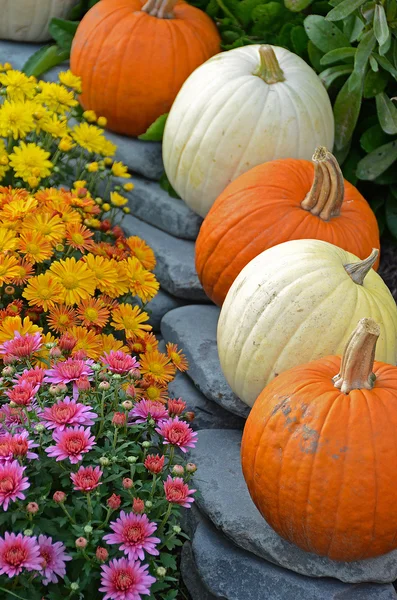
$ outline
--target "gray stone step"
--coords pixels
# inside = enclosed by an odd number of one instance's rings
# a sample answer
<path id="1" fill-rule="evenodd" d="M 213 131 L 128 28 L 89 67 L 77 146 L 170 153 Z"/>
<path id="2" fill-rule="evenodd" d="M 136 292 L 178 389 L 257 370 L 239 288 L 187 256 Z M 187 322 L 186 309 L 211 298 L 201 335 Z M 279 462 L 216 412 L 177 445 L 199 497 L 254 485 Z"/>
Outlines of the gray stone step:
<path id="1" fill-rule="evenodd" d="M 176 343 L 182 348 L 188 358 L 190 367 L 188 373 L 199 390 L 209 399 L 231 412 L 241 417 L 246 417 L 251 409 L 234 394 L 224 378 L 220 365 L 217 351 L 216 336 L 216 328 L 220 310 L 213 305 L 190 305 L 173 310 L 166 314 L 161 323 L 162 335 L 166 341 Z"/>
<path id="2" fill-rule="evenodd" d="M 380 557 L 352 562 L 339 562 L 304 551 L 280 537 L 264 520 L 251 499 L 242 473 L 240 456 L 241 432 L 232 430 L 213 429 L 200 431 L 196 448 L 191 450 L 190 459 L 200 466 L 200 472 L 204 476 L 195 478 L 194 483 L 199 492 L 197 504 L 201 511 L 210 518 L 214 525 L 236 544 L 242 548 L 266 560 L 297 573 L 313 577 L 333 577 L 347 583 L 375 582 L 388 583 L 397 580 L 397 550 Z"/>
<path id="3" fill-rule="evenodd" d="M 155 332 L 159 331 L 161 322 L 162 319 L 167 312 L 181 306 L 185 302 L 169 294 L 161 288 L 154 298 L 143 308 L 150 316 L 149 322 Z"/>
<path id="4" fill-rule="evenodd" d="M 199 281 L 194 264 L 194 242 L 176 238 L 128 214 L 122 224 L 123 229 L 130 235 L 138 235 L 150 245 L 155 253 L 157 262 L 155 269 L 155 273 L 160 283 L 161 287 L 172 295 L 185 300 L 209 302 Z"/>
<path id="5" fill-rule="evenodd" d="M 397 600 L 397 595 L 392 584 L 348 584 L 329 578 L 317 578 L 305 577 L 274 565 L 243 550 L 234 545 L 212 526 L 203 521 L 198 526 L 194 535 L 192 544 L 183 549 L 181 570 L 184 580 L 193 600 L 367 600 Z"/>

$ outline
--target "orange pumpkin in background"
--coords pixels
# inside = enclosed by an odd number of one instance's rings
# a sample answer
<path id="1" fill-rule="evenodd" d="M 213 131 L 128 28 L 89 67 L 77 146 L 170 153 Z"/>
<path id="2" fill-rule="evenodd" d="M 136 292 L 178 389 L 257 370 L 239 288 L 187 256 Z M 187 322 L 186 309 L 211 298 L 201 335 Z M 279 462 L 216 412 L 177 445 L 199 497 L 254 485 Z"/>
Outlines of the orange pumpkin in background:
<path id="1" fill-rule="evenodd" d="M 259 511 L 278 534 L 305 550 L 340 561 L 354 561 L 385 554 L 397 548 L 397 486 L 397 367 L 381 362 L 374 362 L 375 346 L 381 329 L 373 319 L 361 319 L 347 344 L 343 357 L 331 356 L 283 372 L 264 389 L 253 406 L 246 423 L 241 446 L 242 469 L 251 496 Z"/>
<path id="2" fill-rule="evenodd" d="M 168 112 L 180 88 L 189 75 L 200 65 L 220 50 L 220 37 L 212 20 L 202 11 L 186 3 L 175 0 L 150 0 L 146 3 L 140 0 L 102 0 L 92 7 L 81 21 L 74 38 L 71 53 L 71 70 L 82 78 L 83 92 L 80 100 L 83 107 L 107 118 L 109 130 L 136 137 L 143 133 L 161 115 Z"/>
<path id="3" fill-rule="evenodd" d="M 373 248 L 380 248 L 377 220 L 368 203 L 354 186 L 345 180 L 335 157 L 323 147 L 318 147 L 314 153 L 313 162 L 294 159 L 281 159 L 265 163 L 254 168 L 239 177 L 227 187 L 215 202 L 203 222 L 196 244 L 196 267 L 199 278 L 207 295 L 218 305 L 222 305 L 229 289 L 240 272 L 253 258 L 269 248 L 286 241 L 300 239 L 317 239 L 329 242 L 364 259 L 370 254 Z M 379 258 L 373 267 L 377 270 Z"/>

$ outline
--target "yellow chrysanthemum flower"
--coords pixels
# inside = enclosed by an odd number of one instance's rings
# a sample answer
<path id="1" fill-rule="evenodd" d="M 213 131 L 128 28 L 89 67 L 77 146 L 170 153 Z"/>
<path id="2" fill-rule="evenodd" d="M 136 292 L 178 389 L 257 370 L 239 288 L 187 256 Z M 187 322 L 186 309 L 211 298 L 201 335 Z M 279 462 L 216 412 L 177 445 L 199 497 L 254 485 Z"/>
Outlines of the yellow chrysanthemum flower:
<path id="1" fill-rule="evenodd" d="M 89 269 L 94 276 L 94 282 L 96 287 L 101 291 L 113 297 L 116 297 L 120 295 L 118 285 L 119 275 L 114 263 L 109 259 L 99 256 L 95 256 L 92 254 L 88 254 L 81 259 L 86 263 Z M 117 296 L 112 296 L 114 292 Z"/>
<path id="2" fill-rule="evenodd" d="M 42 332 L 42 328 L 41 328 L 36 325 L 27 317 L 22 320 L 20 316 L 11 316 L 5 318 L 0 324 L 0 344 L 15 337 L 15 331 L 23 335 L 29 334 L 33 334 L 37 332 Z"/>
<path id="3" fill-rule="evenodd" d="M 12 65 L 9 63 L 7 62 L 3 64 L 0 64 L 0 72 L 4 72 L 8 70 L 12 70 Z"/>
<path id="4" fill-rule="evenodd" d="M 96 360 L 100 357 L 102 348 L 102 342 L 101 337 L 92 330 L 88 330 L 86 327 L 75 326 L 67 330 L 77 341 L 75 347 L 73 348 L 72 355 L 81 350 L 85 351 L 89 359 L 90 358 Z"/>
<path id="5" fill-rule="evenodd" d="M 82 123 L 75 126 L 71 131 L 71 136 L 79 146 L 93 153 L 101 153 L 103 146 L 105 140 L 103 131 L 97 127 L 93 125 L 86 123 Z"/>
<path id="6" fill-rule="evenodd" d="M 25 255 L 25 259 L 31 263 L 40 263 L 50 258 L 53 253 L 53 249 L 50 243 L 40 232 L 27 230 L 21 233 L 18 242 L 18 248 L 21 253 Z"/>
<path id="7" fill-rule="evenodd" d="M 95 123 L 97 120 L 97 116 L 94 110 L 88 110 L 83 112 L 83 118 L 87 120 L 90 123 Z"/>
<path id="8" fill-rule="evenodd" d="M 0 227 L 0 252 L 4 253 L 5 252 L 14 251 L 17 246 L 18 241 L 15 232 L 7 228 Z"/>
<path id="9" fill-rule="evenodd" d="M 56 83 L 40 81 L 39 85 L 42 91 L 36 96 L 35 101 L 44 103 L 50 110 L 60 114 L 65 114 L 69 109 L 78 105 L 73 92 L 68 90 L 67 88 L 62 85 Z"/>
<path id="10" fill-rule="evenodd" d="M 124 352 L 128 353 L 129 351 L 128 347 L 124 345 L 122 341 L 117 339 L 111 334 L 101 334 L 100 337 L 102 342 L 102 346 L 101 355 L 108 353 L 113 350 L 114 351 L 121 350 Z"/>
<path id="11" fill-rule="evenodd" d="M 40 306 L 45 312 L 54 307 L 58 304 L 62 303 L 64 288 L 55 278 L 52 274 L 47 271 L 46 273 L 31 278 L 27 284 L 22 295 L 25 299 L 27 299 L 30 306 Z"/>
<path id="12" fill-rule="evenodd" d="M 87 168 L 87 171 L 93 173 L 98 171 L 99 170 L 99 166 L 98 162 L 91 162 L 93 163 L 89 163 L 86 168 Z"/>
<path id="13" fill-rule="evenodd" d="M 34 275 L 34 268 L 32 264 L 24 260 L 18 261 L 18 274 L 12 280 L 12 284 L 19 286 L 26 284 L 29 279 Z"/>
<path id="14" fill-rule="evenodd" d="M 101 127 L 106 127 L 108 121 L 106 117 L 102 116 L 100 116 L 97 121 L 97 124 Z"/>
<path id="15" fill-rule="evenodd" d="M 0 219 L 3 223 L 9 221 L 16 221 L 24 217 L 33 211 L 37 208 L 38 203 L 36 199 L 32 197 L 20 198 L 16 197 L 16 198 L 7 204 L 3 206 L 0 212 Z"/>
<path id="16" fill-rule="evenodd" d="M 77 304 L 93 295 L 95 291 L 96 283 L 93 273 L 86 263 L 77 260 L 74 257 L 52 263 L 50 270 L 60 282 L 64 288 L 64 295 L 63 300 L 65 304 L 70 305 Z"/>
<path id="17" fill-rule="evenodd" d="M 156 264 L 156 260 L 154 252 L 148 244 L 138 236 L 131 236 L 126 239 L 127 244 L 130 249 L 132 254 L 137 257 L 142 264 L 144 268 L 149 270 L 153 270 Z"/>
<path id="18" fill-rule="evenodd" d="M 114 162 L 111 169 L 114 176 L 124 178 L 131 178 L 131 176 L 128 172 L 128 167 L 126 166 L 121 162 Z"/>
<path id="19" fill-rule="evenodd" d="M 118 147 L 109 140 L 105 138 L 104 137 L 103 142 L 101 148 L 99 152 L 105 157 L 112 157 L 115 155 L 117 148 Z"/>
<path id="20" fill-rule="evenodd" d="M 146 331 L 150 331 L 153 328 L 145 322 L 149 320 L 149 317 L 147 313 L 140 310 L 138 306 L 132 306 L 129 304 L 121 304 L 112 311 L 112 320 L 111 325 L 117 330 L 124 330 L 127 338 L 139 338 L 144 337 Z"/>
<path id="21" fill-rule="evenodd" d="M 75 309 L 69 306 L 59 305 L 61 306 L 54 306 L 49 312 L 47 319 L 47 323 L 50 329 L 56 332 L 61 334 L 65 332 L 69 329 L 77 324 L 77 317 Z"/>
<path id="22" fill-rule="evenodd" d="M 119 194 L 118 192 L 114 191 L 115 192 L 111 192 L 110 197 L 111 202 L 114 206 L 121 207 L 127 204 L 128 203 L 128 199 Z"/>
<path id="23" fill-rule="evenodd" d="M 11 283 L 13 278 L 17 276 L 19 272 L 18 264 L 18 260 L 13 256 L 9 256 L 4 254 L 0 254 L 0 286 Z"/>
<path id="24" fill-rule="evenodd" d="M 5 143 L 3 139 L 0 139 L 0 180 L 2 179 L 10 168 L 9 165 L 9 160 L 7 152 Z"/>
<path id="25" fill-rule="evenodd" d="M 9 70 L 5 73 L 0 74 L 0 84 L 6 88 L 8 98 L 13 101 L 22 102 L 27 98 L 32 99 L 36 92 L 36 87 L 37 83 L 35 78 L 26 76 L 23 72 L 14 70 Z"/>
<path id="26" fill-rule="evenodd" d="M 19 146 L 15 146 L 12 154 L 9 155 L 10 165 L 14 170 L 16 176 L 21 178 L 27 182 L 30 177 L 35 177 L 41 179 L 50 176 L 53 165 L 49 159 L 50 153 L 33 143 L 29 143 L 21 142 Z"/>
<path id="27" fill-rule="evenodd" d="M 23 222 L 23 229 L 36 231 L 40 233 L 53 245 L 62 242 L 65 236 L 66 228 L 64 223 L 59 215 L 53 215 L 47 212 L 43 212 L 45 213 L 31 214 L 26 217 Z"/>
<path id="28" fill-rule="evenodd" d="M 52 137 L 57 138 L 66 138 L 69 132 L 67 120 L 61 119 L 54 113 L 51 117 L 42 119 L 39 125 L 41 130 L 47 133 L 51 134 Z"/>
<path id="29" fill-rule="evenodd" d="M 159 289 L 159 284 L 154 275 L 154 274 L 144 268 L 138 258 L 134 256 L 124 261 L 126 275 L 129 282 L 129 288 L 132 294 L 139 297 L 144 303 L 149 302 L 157 293 Z"/>
<path id="30" fill-rule="evenodd" d="M 93 327 L 101 329 L 107 324 L 110 316 L 110 312 L 99 298 L 90 298 L 80 303 L 77 308 L 77 314 L 82 326 L 89 327 Z"/>
<path id="31" fill-rule="evenodd" d="M 73 147 L 74 149 L 75 145 L 71 137 L 67 136 L 68 137 L 63 137 L 60 141 L 58 147 L 62 152 L 69 152 Z"/>
<path id="32" fill-rule="evenodd" d="M 175 366 L 173 365 L 168 356 L 156 350 L 140 355 L 140 363 L 141 373 L 144 375 L 150 375 L 156 382 L 164 384 L 173 380 L 176 370 Z"/>
<path id="33" fill-rule="evenodd" d="M 58 78 L 61 84 L 76 91 L 77 93 L 81 93 L 82 89 L 82 82 L 80 77 L 73 74 L 71 70 L 64 71 L 59 74 Z"/>
<path id="34" fill-rule="evenodd" d="M 36 126 L 33 117 L 33 111 L 29 103 L 21 102 L 11 102 L 7 99 L 0 108 L 0 136 L 5 137 L 11 136 L 16 140 L 25 138 L 27 134 L 34 130 Z"/>
<path id="35" fill-rule="evenodd" d="M 127 183 L 123 185 L 123 189 L 128 192 L 132 191 L 134 188 L 134 184 L 132 183 Z"/>

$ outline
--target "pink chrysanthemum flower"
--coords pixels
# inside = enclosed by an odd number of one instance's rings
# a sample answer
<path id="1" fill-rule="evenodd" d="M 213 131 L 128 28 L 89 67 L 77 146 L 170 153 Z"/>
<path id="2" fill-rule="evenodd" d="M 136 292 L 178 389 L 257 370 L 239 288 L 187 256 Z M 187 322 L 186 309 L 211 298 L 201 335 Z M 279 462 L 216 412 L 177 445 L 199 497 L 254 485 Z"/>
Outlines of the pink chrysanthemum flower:
<path id="1" fill-rule="evenodd" d="M 10 434 L 7 435 L 10 447 L 14 459 L 21 458 L 26 458 L 31 460 L 39 458 L 37 453 L 31 451 L 32 448 L 37 448 L 39 445 L 33 442 L 33 440 L 29 440 L 29 433 L 25 430 L 20 433 Z"/>
<path id="2" fill-rule="evenodd" d="M 145 423 L 148 418 L 152 418 L 156 422 L 161 421 L 168 418 L 168 413 L 166 408 L 161 402 L 143 399 L 136 404 L 133 409 L 129 414 L 129 417 L 134 419 L 136 423 Z"/>
<path id="3" fill-rule="evenodd" d="M 6 434 L 1 436 L 0 439 L 0 464 L 5 464 L 3 463 L 10 462 L 13 458 L 13 453 L 11 448 L 10 439 L 10 434 L 6 433 Z"/>
<path id="4" fill-rule="evenodd" d="M 79 392 L 78 387 L 76 382 L 82 378 L 90 379 L 93 375 L 93 371 L 91 367 L 94 361 L 90 359 L 81 360 L 83 359 L 68 358 L 65 362 L 59 362 L 51 369 L 46 370 L 44 381 L 55 385 L 62 383 L 64 384 L 73 383 L 73 397 L 77 399 Z"/>
<path id="5" fill-rule="evenodd" d="M 20 407 L 11 407 L 7 404 L 0 408 L 0 423 L 4 423 L 5 429 L 4 430 L 6 434 L 11 428 L 15 432 L 24 430 L 27 423 L 27 417 L 22 408 Z"/>
<path id="6" fill-rule="evenodd" d="M 56 583 L 58 582 L 58 576 L 63 579 L 66 574 L 65 562 L 73 559 L 65 553 L 66 547 L 62 542 L 52 542 L 52 538 L 41 534 L 38 538 L 38 543 L 40 555 L 40 559 L 41 564 L 39 569 L 43 577 L 43 584 Z"/>
<path id="7" fill-rule="evenodd" d="M 27 477 L 22 477 L 26 467 L 19 466 L 18 461 L 14 460 L 14 461 L 0 465 L 0 506 L 2 506 L 4 511 L 7 511 L 9 504 L 19 499 L 25 500 L 25 495 L 21 492 L 31 486 L 30 485 Z"/>
<path id="8" fill-rule="evenodd" d="M 149 554 L 157 556 L 159 552 L 155 547 L 161 540 L 155 537 L 151 537 L 157 528 L 156 524 L 149 521 L 148 517 L 144 514 L 140 515 L 132 513 L 127 514 L 122 510 L 118 519 L 110 523 L 110 527 L 114 533 L 105 535 L 103 539 L 109 544 L 116 544 L 120 545 L 120 549 L 128 556 L 129 560 L 144 559 L 144 554 L 145 550 Z"/>
<path id="9" fill-rule="evenodd" d="M 43 383 L 45 372 L 41 367 L 36 367 L 28 370 L 24 370 L 21 374 L 17 374 L 14 383 L 21 383 L 22 381 L 26 381 L 30 383 L 34 386 L 39 386 Z"/>
<path id="10" fill-rule="evenodd" d="M 194 489 L 189 490 L 188 484 L 184 483 L 183 478 L 172 478 L 169 474 L 167 479 L 164 483 L 164 489 L 167 501 L 171 503 L 180 505 L 186 508 L 191 508 L 191 504 L 194 502 L 194 498 L 189 497 L 197 491 Z"/>
<path id="11" fill-rule="evenodd" d="M 4 538 L 0 537 L 0 574 L 4 574 L 11 578 L 21 573 L 24 568 L 28 571 L 41 570 L 41 560 L 36 537 L 27 537 L 20 533 L 18 534 L 5 532 Z"/>
<path id="12" fill-rule="evenodd" d="M 22 335 L 16 331 L 15 336 L 12 340 L 9 340 L 0 345 L 0 354 L 15 358 L 16 359 L 26 358 L 31 356 L 41 348 L 42 344 L 42 339 L 41 335 L 38 331 L 34 335 L 28 334 Z"/>
<path id="13" fill-rule="evenodd" d="M 102 587 L 98 591 L 105 593 L 103 600 L 141 600 L 141 595 L 150 595 L 150 589 L 156 579 L 148 574 L 149 565 L 143 565 L 138 561 L 134 562 L 124 558 L 112 560 L 108 565 L 102 565 L 101 582 Z"/>
<path id="14" fill-rule="evenodd" d="M 111 372 L 120 374 L 124 374 L 128 372 L 134 368 L 139 368 L 139 363 L 136 358 L 129 355 L 120 350 L 116 351 L 110 351 L 109 353 L 105 353 L 101 360 L 108 368 Z"/>
<path id="15" fill-rule="evenodd" d="M 81 491 L 87 493 L 89 493 L 100 485 L 100 479 L 103 473 L 98 466 L 94 468 L 91 466 L 85 467 L 81 466 L 77 472 L 71 474 L 71 479 L 74 485 L 74 489 L 77 491 Z"/>
<path id="16" fill-rule="evenodd" d="M 53 438 L 56 444 L 46 449 L 46 451 L 50 457 L 55 457 L 57 461 L 69 459 L 72 464 L 76 464 L 83 459 L 83 454 L 89 452 L 95 444 L 95 437 L 90 435 L 91 433 L 91 429 L 77 426 L 75 427 L 66 429 L 63 431 L 55 430 L 53 434 Z"/>
<path id="17" fill-rule="evenodd" d="M 4 393 L 8 396 L 9 400 L 19 406 L 23 406 L 27 407 L 31 405 L 39 388 L 39 385 L 33 385 L 30 381 L 23 380 L 12 388 Z"/>
<path id="18" fill-rule="evenodd" d="M 181 399 L 183 398 L 180 398 L 176 399 L 169 399 L 167 405 L 168 403 L 168 411 L 170 416 L 176 416 L 182 414 L 186 408 L 186 403 Z"/>
<path id="19" fill-rule="evenodd" d="M 178 416 L 176 416 L 160 423 L 156 429 L 156 432 L 163 437 L 163 444 L 170 444 L 179 447 L 182 452 L 186 453 L 188 448 L 194 448 L 197 442 L 197 433 L 193 431 L 185 421 L 181 421 Z"/>
<path id="20" fill-rule="evenodd" d="M 50 407 L 46 407 L 40 415 L 40 419 L 47 429 L 58 429 L 62 432 L 66 426 L 75 426 L 79 425 L 90 426 L 94 425 L 94 420 L 98 417 L 97 413 L 91 411 L 89 407 L 66 396 L 64 399 L 60 400 Z"/>

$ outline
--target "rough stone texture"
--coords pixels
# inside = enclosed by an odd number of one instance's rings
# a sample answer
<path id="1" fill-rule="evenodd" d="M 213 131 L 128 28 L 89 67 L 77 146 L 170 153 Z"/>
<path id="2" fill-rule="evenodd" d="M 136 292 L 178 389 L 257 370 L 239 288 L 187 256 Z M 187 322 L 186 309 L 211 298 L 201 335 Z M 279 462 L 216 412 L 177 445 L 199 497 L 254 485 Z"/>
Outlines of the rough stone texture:
<path id="1" fill-rule="evenodd" d="M 302 576 L 271 564 L 236 547 L 210 525 L 202 521 L 198 526 L 194 536 L 190 556 L 188 550 L 184 551 L 182 570 L 186 584 L 194 600 L 207 600 L 195 592 L 201 590 L 209 590 L 208 600 L 215 598 L 225 600 L 397 600 L 397 595 L 392 585 L 364 584 L 349 585 L 331 578 L 317 579 Z M 190 564 L 195 567 L 192 578 L 185 577 Z"/>
<path id="2" fill-rule="evenodd" d="M 189 361 L 190 366 L 188 374 L 203 394 L 209 399 L 220 405 L 225 409 L 239 416 L 246 417 L 249 412 L 249 407 L 245 404 L 234 394 L 224 378 L 220 365 L 217 351 L 216 336 L 216 328 L 220 310 L 212 305 L 189 305 L 174 310 L 166 314 L 161 323 L 161 329 L 164 340 L 176 343 L 183 349 Z"/>
<path id="3" fill-rule="evenodd" d="M 202 222 L 202 218 L 194 213 L 182 200 L 173 198 L 168 193 L 161 189 L 158 183 L 135 177 L 132 180 L 135 186 L 133 191 L 129 193 L 122 192 L 129 198 L 129 206 L 133 215 L 142 220 L 176 237 L 191 240 L 195 240 L 197 236 Z M 122 186 L 126 181 L 125 179 L 118 182 Z"/>
<path id="4" fill-rule="evenodd" d="M 208 301 L 195 270 L 194 259 L 194 242 L 176 238 L 128 214 L 123 223 L 123 229 L 130 235 L 138 235 L 150 245 L 155 253 L 157 262 L 155 272 L 162 287 L 168 292 L 176 297 L 194 301 Z"/>
<path id="5" fill-rule="evenodd" d="M 181 557 L 181 573 L 185 584 L 193 600 L 216 600 L 216 598 L 204 585 L 200 577 L 200 575 L 195 564 L 192 549 L 192 545 L 188 542 L 186 542 L 183 547 Z"/>
<path id="6" fill-rule="evenodd" d="M 152 325 L 154 331 L 159 331 L 161 321 L 164 315 L 171 310 L 175 309 L 183 304 L 183 301 L 169 294 L 162 289 L 160 289 L 154 298 L 145 306 L 144 310 L 150 315 L 149 324 Z"/>
<path id="7" fill-rule="evenodd" d="M 161 142 L 150 142 L 124 136 L 108 131 L 106 131 L 106 137 L 118 146 L 116 157 L 129 167 L 130 170 L 150 179 L 159 180 L 164 170 L 162 160 Z"/>
<path id="8" fill-rule="evenodd" d="M 168 386 L 170 397 L 181 397 L 187 404 L 189 410 L 195 412 L 195 418 L 192 424 L 193 429 L 197 430 L 202 429 L 220 428 L 231 429 L 243 429 L 245 420 L 225 410 L 221 407 L 207 398 L 196 388 L 194 384 L 188 376 L 179 372 L 175 378 Z"/>
<path id="9" fill-rule="evenodd" d="M 347 583 L 373 582 L 386 583 L 393 582 L 397 577 L 397 550 L 381 557 L 348 563 L 333 561 L 302 550 L 278 536 L 259 513 L 251 499 L 242 474 L 240 456 L 241 431 L 213 430 L 199 431 L 197 447 L 190 452 L 190 459 L 200 466 L 200 470 L 205 476 L 196 478 L 194 483 L 200 493 L 197 499 L 198 506 L 224 534 L 235 542 L 238 546 L 274 563 L 301 574 L 313 577 L 334 577 Z"/>

